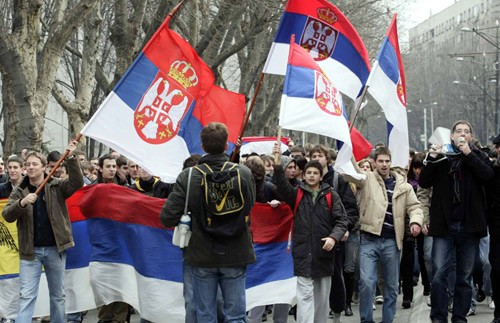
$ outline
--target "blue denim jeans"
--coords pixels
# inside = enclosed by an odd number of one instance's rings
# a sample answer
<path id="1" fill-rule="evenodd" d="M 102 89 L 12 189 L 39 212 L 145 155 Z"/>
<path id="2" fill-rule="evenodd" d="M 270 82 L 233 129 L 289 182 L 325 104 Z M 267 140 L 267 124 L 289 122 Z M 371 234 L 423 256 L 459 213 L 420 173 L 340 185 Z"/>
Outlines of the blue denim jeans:
<path id="1" fill-rule="evenodd" d="M 35 247 L 35 259 L 31 261 L 27 260 L 21 260 L 19 277 L 20 287 L 19 310 L 16 322 L 21 323 L 31 323 L 38 292 L 40 278 L 42 273 L 42 265 L 44 266 L 46 278 L 47 278 L 50 301 L 50 314 L 52 323 L 65 323 L 65 302 L 64 279 L 66 260 L 66 253 L 59 253 L 56 247 Z"/>
<path id="2" fill-rule="evenodd" d="M 77 313 L 73 313 L 67 314 L 67 322 L 70 323 L 79 323 L 83 321 L 83 312 L 75 312 Z"/>
<path id="3" fill-rule="evenodd" d="M 456 271 L 456 276 L 453 295 L 453 303 L 452 322 L 462 321 L 466 322 L 466 315 L 470 307 L 473 290 L 469 280 L 471 276 L 479 246 L 479 238 L 475 235 L 470 233 L 464 232 L 464 226 L 459 223 L 452 223 L 449 228 L 449 234 L 445 237 L 434 237 L 433 242 L 433 269 L 434 275 L 432 283 L 431 300 L 431 311 L 430 316 L 431 320 L 439 322 L 447 322 L 448 309 L 447 294 L 449 274 L 455 264 Z"/>
<path id="4" fill-rule="evenodd" d="M 196 323 L 196 312 L 194 296 L 193 280 L 190 266 L 184 263 L 183 264 L 183 294 L 185 302 L 185 309 L 186 313 L 185 318 L 185 323 Z"/>
<path id="5" fill-rule="evenodd" d="M 395 239 L 387 239 L 364 233 L 361 234 L 360 251 L 360 270 L 359 293 L 360 300 L 359 307 L 360 317 L 361 323 L 373 323 L 373 298 L 375 294 L 375 287 L 377 280 L 377 262 L 381 267 L 384 280 L 384 300 L 382 316 L 382 323 L 389 323 L 393 321 L 396 311 L 399 281 L 400 253 Z"/>
<path id="6" fill-rule="evenodd" d="M 209 268 L 191 267 L 193 282 L 195 305 L 198 322 L 211 323 L 217 323 L 217 298 L 218 288 L 220 287 L 223 299 L 224 309 L 224 322 L 231 322 L 246 323 L 246 297 L 245 293 L 246 271 L 246 265 L 245 267 L 227 268 Z"/>

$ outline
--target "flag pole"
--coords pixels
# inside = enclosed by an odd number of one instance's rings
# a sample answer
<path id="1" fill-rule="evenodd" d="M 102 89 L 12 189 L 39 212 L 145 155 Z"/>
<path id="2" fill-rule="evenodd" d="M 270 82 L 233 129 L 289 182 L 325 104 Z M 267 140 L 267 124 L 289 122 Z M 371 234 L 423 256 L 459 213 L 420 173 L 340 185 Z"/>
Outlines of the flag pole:
<path id="1" fill-rule="evenodd" d="M 281 151 L 281 144 L 282 128 L 281 126 L 278 126 L 277 142 L 276 143 L 277 147 L 279 147 Z M 273 156 L 274 154 L 275 164 L 277 160 L 278 162 L 279 156 L 280 158 L 280 153 L 278 152 L 274 152 Z"/>
<path id="2" fill-rule="evenodd" d="M 352 121 L 350 123 L 349 128 L 349 132 L 351 131 L 354 126 L 355 121 L 358 115 L 363 101 L 366 95 L 367 91 L 369 87 L 368 85 L 365 85 L 362 91 L 361 95 L 358 100 L 356 100 L 355 106 L 355 110 Z"/>
<path id="3" fill-rule="evenodd" d="M 238 137 L 238 141 L 241 146 L 241 141 L 249 120 L 249 118 L 253 110 L 257 97 L 257 96 L 260 91 L 261 86 L 263 82 L 265 72 L 261 72 L 261 74 L 257 84 L 255 90 L 250 106 L 246 114 L 240 133 Z M 240 146 L 236 146 L 232 154 L 232 156 L 231 160 L 233 163 L 236 157 L 236 156 L 239 152 L 240 148 Z"/>
<path id="4" fill-rule="evenodd" d="M 66 149 L 64 153 L 65 154 L 62 154 L 60 158 L 51 170 L 49 174 L 44 179 L 40 185 L 38 187 L 34 193 L 38 195 L 44 187 L 48 181 L 49 181 L 60 165 L 68 155 L 70 151 L 68 150 L 70 149 Z M 71 141 L 76 141 L 78 142 L 82 136 L 81 132 Z"/>

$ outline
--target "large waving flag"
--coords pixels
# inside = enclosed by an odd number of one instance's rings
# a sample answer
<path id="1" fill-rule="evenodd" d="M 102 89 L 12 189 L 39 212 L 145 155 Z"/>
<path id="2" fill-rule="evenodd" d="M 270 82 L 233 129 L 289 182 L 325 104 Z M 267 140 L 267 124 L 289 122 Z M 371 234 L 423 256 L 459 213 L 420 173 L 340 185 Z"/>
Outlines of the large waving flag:
<path id="1" fill-rule="evenodd" d="M 334 168 L 341 173 L 346 173 L 354 177 L 359 178 L 351 162 L 352 154 L 352 145 L 347 121 L 344 116 L 344 108 L 342 96 L 311 56 L 300 46 L 292 41 L 290 45 L 290 51 L 280 110 L 279 125 L 287 129 L 316 133 L 336 139 L 341 142 Z"/>
<path id="2" fill-rule="evenodd" d="M 370 72 L 370 63 L 368 53 L 361 38 L 356 30 L 340 10 L 325 0 L 289 0 L 286 7 L 264 68 L 265 73 L 285 75 L 287 68 L 286 64 L 289 51 L 289 41 L 292 34 L 298 35 L 298 43 L 308 51 L 324 72 L 332 81 L 336 88 L 352 99 L 356 99 L 361 92 Z"/>
<path id="3" fill-rule="evenodd" d="M 396 18 L 396 13 L 393 17 L 370 76 L 367 82 L 368 90 L 384 111 L 387 120 L 388 132 L 388 147 L 392 154 L 392 166 L 398 166 L 406 169 L 408 161 L 409 148 L 408 129 L 406 102 L 406 88 L 404 70 L 399 47 Z"/>
<path id="4" fill-rule="evenodd" d="M 152 38 L 82 131 L 82 133 L 103 143 L 135 161 L 151 173 L 160 176 L 164 181 L 173 182 L 182 168 L 183 161 L 192 153 L 202 153 L 199 135 L 203 126 L 214 121 L 222 122 L 229 128 L 229 141 L 235 143 L 237 139 L 245 113 L 245 99 L 243 95 L 228 91 L 214 85 L 214 76 L 211 70 L 184 39 L 169 28 L 170 15 Z"/>

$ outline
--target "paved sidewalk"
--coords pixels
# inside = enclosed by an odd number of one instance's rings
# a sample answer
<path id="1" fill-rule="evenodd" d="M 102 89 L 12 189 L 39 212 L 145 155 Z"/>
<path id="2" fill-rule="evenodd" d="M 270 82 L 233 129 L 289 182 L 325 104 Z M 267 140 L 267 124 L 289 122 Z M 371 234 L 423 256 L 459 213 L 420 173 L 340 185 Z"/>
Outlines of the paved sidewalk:
<path id="1" fill-rule="evenodd" d="M 423 290 L 422 285 L 418 285 L 414 291 L 415 297 L 411 309 L 402 309 L 402 295 L 399 295 L 398 300 L 398 306 L 396 316 L 393 323 L 430 323 L 429 315 L 430 313 L 430 308 L 426 303 L 426 297 L 422 296 Z M 489 309 L 485 300 L 481 303 L 478 303 L 475 315 L 467 317 L 469 323 L 490 323 L 493 319 L 493 310 Z M 359 323 L 359 310 L 358 305 L 354 304 L 352 308 L 354 315 L 350 317 L 342 317 L 342 323 Z M 91 310 L 85 318 L 84 322 L 94 323 L 98 322 L 96 310 Z M 374 318 L 375 322 L 380 322 L 382 317 L 382 305 L 377 305 L 377 308 L 374 312 Z M 131 322 L 136 323 L 140 321 L 139 315 L 132 315 Z M 289 318 L 288 323 L 292 323 L 296 321 L 290 315 Z M 267 322 L 272 322 L 272 313 Z M 159 323 L 168 323 L 168 318 L 163 322 L 156 322 Z M 332 322 L 333 320 L 329 318 L 328 323 Z M 448 319 L 451 320 L 451 314 Z"/>

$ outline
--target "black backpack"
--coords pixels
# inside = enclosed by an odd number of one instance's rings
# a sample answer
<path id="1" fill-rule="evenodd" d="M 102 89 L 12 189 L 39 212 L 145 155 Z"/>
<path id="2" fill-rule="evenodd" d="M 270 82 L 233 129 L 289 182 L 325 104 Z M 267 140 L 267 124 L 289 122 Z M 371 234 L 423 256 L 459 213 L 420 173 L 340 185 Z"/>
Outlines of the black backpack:
<path id="1" fill-rule="evenodd" d="M 215 238 L 229 238 L 239 236 L 247 230 L 248 215 L 242 214 L 245 204 L 244 197 L 244 193 L 247 189 L 246 184 L 241 177 L 239 166 L 240 165 L 226 161 L 220 170 L 214 171 L 208 164 L 201 164 L 194 167 L 201 172 L 203 176 L 201 184 L 204 194 L 204 206 L 206 217 L 201 217 L 204 230 Z"/>

